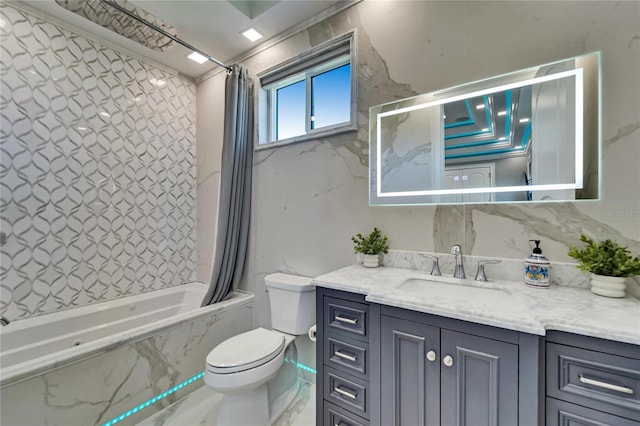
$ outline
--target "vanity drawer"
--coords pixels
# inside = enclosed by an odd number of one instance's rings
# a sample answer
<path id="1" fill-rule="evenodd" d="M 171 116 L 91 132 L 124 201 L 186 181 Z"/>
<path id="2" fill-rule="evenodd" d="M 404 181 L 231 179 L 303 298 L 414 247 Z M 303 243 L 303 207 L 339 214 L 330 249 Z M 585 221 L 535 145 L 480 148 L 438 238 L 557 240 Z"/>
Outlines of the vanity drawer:
<path id="1" fill-rule="evenodd" d="M 368 426 L 369 422 L 365 419 L 359 417 L 341 408 L 326 401 L 324 401 L 324 426 Z"/>
<path id="2" fill-rule="evenodd" d="M 552 397 L 625 417 L 637 419 L 640 415 L 640 360 L 616 355 L 552 343 L 547 343 L 546 361 L 547 365 L 547 395 Z"/>
<path id="3" fill-rule="evenodd" d="M 346 332 L 361 340 L 367 341 L 368 337 L 367 333 L 368 331 L 367 323 L 369 306 L 365 304 L 327 297 L 324 297 L 324 314 L 326 330 L 336 330 Z"/>
<path id="4" fill-rule="evenodd" d="M 366 379 L 367 377 L 367 358 L 368 344 L 354 340 L 352 340 L 348 343 L 336 337 L 328 336 L 325 343 L 325 350 L 324 357 L 325 363 L 333 367 L 350 373 Z"/>
<path id="5" fill-rule="evenodd" d="M 599 411 L 551 398 L 546 398 L 546 426 L 604 426 L 608 425 L 623 426 L 640 426 L 640 423 L 627 419 Z"/>
<path id="6" fill-rule="evenodd" d="M 325 366 L 324 381 L 324 399 L 358 415 L 368 419 L 369 415 L 369 405 L 368 382 L 353 376 L 342 373 L 334 369 Z"/>

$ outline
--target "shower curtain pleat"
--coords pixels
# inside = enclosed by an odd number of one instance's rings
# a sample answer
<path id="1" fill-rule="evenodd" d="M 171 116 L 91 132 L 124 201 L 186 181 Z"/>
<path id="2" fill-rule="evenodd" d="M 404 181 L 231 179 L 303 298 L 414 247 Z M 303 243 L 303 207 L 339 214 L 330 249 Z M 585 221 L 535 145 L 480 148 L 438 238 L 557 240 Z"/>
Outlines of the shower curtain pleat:
<path id="1" fill-rule="evenodd" d="M 221 301 L 237 287 L 243 273 L 248 243 L 251 201 L 253 142 L 253 82 L 248 76 L 247 68 L 235 63 L 226 78 L 225 93 L 225 117 L 217 232 L 212 271 L 208 290 L 202 302 L 203 306 Z"/>

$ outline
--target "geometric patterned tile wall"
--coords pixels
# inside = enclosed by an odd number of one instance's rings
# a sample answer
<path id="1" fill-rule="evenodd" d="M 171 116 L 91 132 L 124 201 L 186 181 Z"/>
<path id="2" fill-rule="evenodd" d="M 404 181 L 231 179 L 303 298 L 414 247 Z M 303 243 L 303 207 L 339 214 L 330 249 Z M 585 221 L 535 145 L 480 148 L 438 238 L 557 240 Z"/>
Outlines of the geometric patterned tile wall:
<path id="1" fill-rule="evenodd" d="M 0 231 L 4 234 L 0 249 L 0 313 L 13 320 L 181 284 L 195 279 L 196 263 L 195 88 L 194 84 L 13 7 L 2 5 L 0 13 Z"/>

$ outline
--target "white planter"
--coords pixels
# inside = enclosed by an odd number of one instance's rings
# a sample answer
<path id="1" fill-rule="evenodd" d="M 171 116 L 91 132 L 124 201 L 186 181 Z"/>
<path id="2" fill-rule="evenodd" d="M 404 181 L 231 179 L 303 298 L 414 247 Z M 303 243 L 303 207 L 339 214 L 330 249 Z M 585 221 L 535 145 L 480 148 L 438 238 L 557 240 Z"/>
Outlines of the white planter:
<path id="1" fill-rule="evenodd" d="M 601 296 L 617 298 L 622 298 L 626 296 L 626 277 L 618 277 L 604 276 L 591 273 L 591 290 L 593 293 Z"/>
<path id="2" fill-rule="evenodd" d="M 374 268 L 379 266 L 379 255 L 377 254 L 372 255 L 370 254 L 363 254 L 363 266 L 367 267 Z"/>

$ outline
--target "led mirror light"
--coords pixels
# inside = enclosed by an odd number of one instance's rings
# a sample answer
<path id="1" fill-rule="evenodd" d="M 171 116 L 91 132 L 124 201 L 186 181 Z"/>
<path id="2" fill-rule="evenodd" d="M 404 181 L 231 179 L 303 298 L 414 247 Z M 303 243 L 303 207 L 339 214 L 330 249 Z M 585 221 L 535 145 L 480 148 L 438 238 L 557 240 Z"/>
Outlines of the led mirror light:
<path id="1" fill-rule="evenodd" d="M 251 28 L 241 33 L 244 36 L 251 41 L 254 42 L 259 39 L 263 37 L 259 32 L 252 28 Z"/>
<path id="2" fill-rule="evenodd" d="M 370 205 L 450 204 L 537 201 L 566 201 L 600 199 L 600 54 L 594 53 L 479 81 L 376 106 L 370 109 Z M 562 116 L 562 120 L 550 120 L 546 105 L 564 105 L 554 116 Z M 556 153 L 554 157 L 544 156 L 550 148 Z M 558 99 L 564 102 L 551 102 Z"/>

